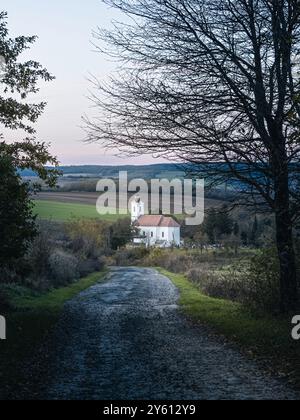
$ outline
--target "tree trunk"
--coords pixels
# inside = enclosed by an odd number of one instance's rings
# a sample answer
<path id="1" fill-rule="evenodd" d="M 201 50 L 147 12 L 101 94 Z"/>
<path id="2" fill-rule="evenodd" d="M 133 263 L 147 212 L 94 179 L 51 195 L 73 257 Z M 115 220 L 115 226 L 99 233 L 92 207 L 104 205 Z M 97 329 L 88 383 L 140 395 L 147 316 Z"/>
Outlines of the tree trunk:
<path id="1" fill-rule="evenodd" d="M 297 309 L 298 301 L 297 273 L 296 268 L 296 261 L 293 240 L 293 235 L 292 222 L 290 214 L 288 168 L 283 168 L 281 164 L 280 172 L 277 178 L 275 189 L 276 196 L 275 199 L 276 206 L 275 210 L 276 214 L 276 238 L 280 267 L 280 274 L 281 312 L 285 313 L 293 311 Z"/>

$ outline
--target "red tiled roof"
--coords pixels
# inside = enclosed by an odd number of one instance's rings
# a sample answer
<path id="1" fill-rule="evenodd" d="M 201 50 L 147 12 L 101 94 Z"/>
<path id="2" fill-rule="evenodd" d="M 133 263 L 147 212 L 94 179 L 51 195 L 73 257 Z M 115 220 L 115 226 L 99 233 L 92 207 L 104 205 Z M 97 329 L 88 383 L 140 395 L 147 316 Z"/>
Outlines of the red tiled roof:
<path id="1" fill-rule="evenodd" d="M 142 227 L 180 227 L 180 223 L 179 225 L 172 217 L 167 217 L 160 215 L 145 215 L 143 216 L 142 216 L 137 220 L 136 225 Z"/>
<path id="2" fill-rule="evenodd" d="M 160 225 L 162 227 L 180 227 L 180 224 L 177 222 L 171 217 L 163 217 L 163 219 Z"/>

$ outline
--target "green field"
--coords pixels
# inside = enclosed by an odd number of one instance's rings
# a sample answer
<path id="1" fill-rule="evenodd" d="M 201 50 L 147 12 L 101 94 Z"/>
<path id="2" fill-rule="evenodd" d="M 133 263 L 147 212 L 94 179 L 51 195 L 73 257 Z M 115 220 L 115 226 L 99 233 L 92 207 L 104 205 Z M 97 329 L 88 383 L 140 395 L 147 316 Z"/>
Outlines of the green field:
<path id="1" fill-rule="evenodd" d="M 105 215 L 100 215 L 97 213 L 95 205 L 72 203 L 64 203 L 52 201 L 34 201 L 35 208 L 35 212 L 39 218 L 43 219 L 47 219 L 57 221 L 67 221 L 73 218 L 80 218 L 95 219 L 95 218 L 107 221 L 114 221 L 120 218 L 125 216 L 123 215 L 113 215 L 109 214 Z"/>

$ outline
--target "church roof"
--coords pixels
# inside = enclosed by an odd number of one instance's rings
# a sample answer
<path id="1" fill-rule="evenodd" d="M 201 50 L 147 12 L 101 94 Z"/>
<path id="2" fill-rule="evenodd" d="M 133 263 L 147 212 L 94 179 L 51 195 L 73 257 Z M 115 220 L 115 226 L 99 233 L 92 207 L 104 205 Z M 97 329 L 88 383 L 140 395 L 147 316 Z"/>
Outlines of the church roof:
<path id="1" fill-rule="evenodd" d="M 144 216 L 140 216 L 136 223 L 137 226 L 142 227 L 180 227 L 180 224 L 173 219 L 172 217 L 168 217 L 161 215 L 142 215 Z"/>

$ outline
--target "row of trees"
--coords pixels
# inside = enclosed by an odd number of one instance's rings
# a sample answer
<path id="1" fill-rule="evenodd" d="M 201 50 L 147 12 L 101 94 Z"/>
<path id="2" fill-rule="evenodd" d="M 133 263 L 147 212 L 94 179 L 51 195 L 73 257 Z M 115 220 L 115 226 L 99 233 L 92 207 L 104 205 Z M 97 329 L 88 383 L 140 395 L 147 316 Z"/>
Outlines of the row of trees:
<path id="1" fill-rule="evenodd" d="M 270 241 L 274 236 L 274 227 L 272 221 L 268 218 L 263 218 L 260 222 L 256 214 L 254 217 L 247 213 L 247 220 L 241 220 L 236 218 L 231 212 L 227 205 L 225 205 L 218 209 L 216 208 L 209 209 L 206 213 L 204 222 L 201 226 L 195 227 L 183 226 L 183 234 L 187 243 L 203 246 L 210 245 L 230 245 L 235 247 L 242 246 L 253 247 L 266 246 L 270 246 Z"/>

